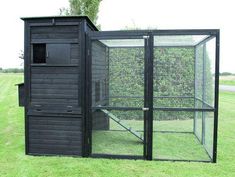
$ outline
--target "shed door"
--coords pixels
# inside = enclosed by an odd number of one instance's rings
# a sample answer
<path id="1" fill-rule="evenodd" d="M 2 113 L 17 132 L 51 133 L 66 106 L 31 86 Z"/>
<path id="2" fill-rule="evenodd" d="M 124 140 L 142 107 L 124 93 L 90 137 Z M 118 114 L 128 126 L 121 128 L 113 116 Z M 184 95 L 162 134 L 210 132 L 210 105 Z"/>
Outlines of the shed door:
<path id="1" fill-rule="evenodd" d="M 88 37 L 87 43 L 88 65 L 87 81 L 89 101 L 87 113 L 89 118 L 87 123 L 88 127 L 86 149 L 88 149 L 87 155 L 96 156 L 107 156 L 139 158 L 151 158 L 148 151 L 149 143 L 146 137 L 151 126 L 149 110 L 151 106 L 147 100 L 150 96 L 148 92 L 152 89 L 148 85 L 152 83 L 148 82 L 148 77 L 152 69 L 148 67 L 149 63 L 149 48 L 150 42 L 148 34 L 144 33 L 137 33 L 126 36 L 126 33 L 120 32 L 92 32 Z"/>
<path id="2" fill-rule="evenodd" d="M 70 44 L 47 44 L 46 47 L 47 47 L 47 51 L 46 55 L 47 59 L 47 64 L 70 64 Z"/>

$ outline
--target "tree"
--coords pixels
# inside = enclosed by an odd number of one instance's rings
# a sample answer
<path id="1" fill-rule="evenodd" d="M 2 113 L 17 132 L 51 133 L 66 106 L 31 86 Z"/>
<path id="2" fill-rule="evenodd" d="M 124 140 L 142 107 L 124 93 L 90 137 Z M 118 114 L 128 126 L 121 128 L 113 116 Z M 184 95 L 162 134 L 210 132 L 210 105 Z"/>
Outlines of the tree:
<path id="1" fill-rule="evenodd" d="M 219 76 L 228 76 L 233 74 L 229 72 L 223 72 L 219 74 L 221 75 Z"/>
<path id="2" fill-rule="evenodd" d="M 96 24 L 98 16 L 99 6 L 101 0 L 69 0 L 69 3 L 70 5 L 68 9 L 66 8 L 61 8 L 60 11 L 60 15 L 67 15 L 65 16 L 72 15 L 83 15 L 88 16 L 91 21 L 95 24 Z"/>
<path id="3" fill-rule="evenodd" d="M 20 50 L 19 54 L 19 58 L 24 60 L 24 51 L 22 50 Z"/>

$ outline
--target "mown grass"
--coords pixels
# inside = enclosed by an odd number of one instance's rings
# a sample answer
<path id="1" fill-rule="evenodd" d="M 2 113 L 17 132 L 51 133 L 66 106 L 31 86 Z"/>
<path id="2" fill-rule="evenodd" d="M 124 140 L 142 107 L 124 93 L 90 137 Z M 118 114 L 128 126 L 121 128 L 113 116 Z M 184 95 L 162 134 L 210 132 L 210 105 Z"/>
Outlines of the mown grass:
<path id="1" fill-rule="evenodd" d="M 219 127 L 218 150 L 218 163 L 214 164 L 210 163 L 167 162 L 157 161 L 129 160 L 118 160 L 102 159 L 84 158 L 62 157 L 44 157 L 26 156 L 24 153 L 24 127 L 23 108 L 19 108 L 17 102 L 17 88 L 13 85 L 22 81 L 22 75 L 18 74 L 0 74 L 0 177 L 47 177 L 70 176 L 74 177 L 81 176 L 100 176 L 104 177 L 117 176 L 144 176 L 149 177 L 153 176 L 170 177 L 197 177 L 201 176 L 206 177 L 231 177 L 235 176 L 235 155 L 234 151 L 235 143 L 235 93 L 225 92 L 221 92 L 220 96 Z"/>
<path id="2" fill-rule="evenodd" d="M 235 86 L 235 80 L 220 80 L 220 85 L 228 85 Z"/>
<path id="3" fill-rule="evenodd" d="M 193 122 L 192 118 L 187 120 L 176 120 L 158 121 L 154 121 L 153 130 L 154 128 L 153 139 L 153 158 L 158 159 L 167 159 L 190 160 L 210 160 L 204 148 L 193 133 Z M 143 156 L 143 144 L 139 139 L 112 120 L 110 119 L 110 130 L 94 130 L 92 140 L 93 140 L 92 147 L 92 152 L 97 154 L 104 154 L 127 155 L 134 155 Z M 120 120 L 127 126 L 136 131 L 143 136 L 143 121 L 138 120 Z M 212 135 L 210 131 L 206 131 L 207 141 Z M 209 149 L 212 149 L 212 144 L 206 143 L 209 145 Z"/>
<path id="4" fill-rule="evenodd" d="M 234 75 L 230 75 L 228 76 L 220 76 L 220 81 L 218 82 L 222 85 L 228 85 L 235 86 L 235 76 Z"/>
<path id="5" fill-rule="evenodd" d="M 170 133 L 154 132 L 153 137 L 153 159 L 167 159 L 190 160 L 204 160 L 208 161 L 210 160 L 206 152 L 200 143 L 194 135 L 190 133 Z M 134 155 L 143 156 L 143 143 L 137 138 L 128 132 L 124 131 L 93 131 L 93 153 L 103 154 L 126 155 Z"/>

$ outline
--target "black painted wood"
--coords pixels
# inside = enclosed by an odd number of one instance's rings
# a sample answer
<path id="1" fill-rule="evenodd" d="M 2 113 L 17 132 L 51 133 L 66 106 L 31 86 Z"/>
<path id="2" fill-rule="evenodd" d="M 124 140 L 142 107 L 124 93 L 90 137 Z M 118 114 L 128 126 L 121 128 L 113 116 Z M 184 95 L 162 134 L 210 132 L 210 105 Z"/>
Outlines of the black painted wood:
<path id="1" fill-rule="evenodd" d="M 82 129 L 81 100 L 81 55 L 82 51 L 80 37 L 86 34 L 80 34 L 82 29 L 78 26 L 87 18 L 82 18 L 29 18 L 25 19 L 25 54 L 26 58 L 25 67 L 25 81 L 26 85 L 25 90 L 26 105 L 25 109 L 26 121 L 26 136 L 27 154 L 46 154 L 69 155 L 81 155 L 82 153 L 81 149 L 83 144 L 82 139 Z M 46 47 L 45 55 L 47 60 L 42 63 L 34 63 L 33 56 L 33 44 L 44 44 Z"/>
<path id="2" fill-rule="evenodd" d="M 71 155 L 75 153 L 77 155 L 81 155 L 82 138 L 81 127 L 82 125 L 81 120 L 81 115 L 80 118 L 70 117 L 68 116 L 62 117 L 38 116 L 29 116 L 29 152 L 32 153 L 36 152 L 37 153 L 53 154 L 53 149 L 57 151 L 57 153 L 62 154 L 69 154 Z"/>
<path id="3" fill-rule="evenodd" d="M 19 83 L 21 84 L 16 84 L 18 87 L 18 93 L 19 97 L 18 95 L 18 100 L 19 106 L 25 106 L 25 99 L 24 101 L 25 95 L 25 90 L 24 83 Z"/>

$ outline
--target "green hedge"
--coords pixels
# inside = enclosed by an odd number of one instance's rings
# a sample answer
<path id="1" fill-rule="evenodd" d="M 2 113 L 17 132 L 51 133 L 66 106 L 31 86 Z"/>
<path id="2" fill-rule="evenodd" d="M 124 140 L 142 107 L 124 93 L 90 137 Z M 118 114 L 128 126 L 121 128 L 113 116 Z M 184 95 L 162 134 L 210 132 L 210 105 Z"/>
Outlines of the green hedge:
<path id="1" fill-rule="evenodd" d="M 154 91 L 154 96 L 190 96 L 194 97 L 194 48 L 176 47 L 178 48 L 154 48 L 154 73 L 153 77 L 154 81 L 153 85 Z M 110 76 L 109 80 L 110 88 L 110 96 L 144 96 L 144 50 L 141 48 L 116 48 L 110 49 L 109 56 L 109 70 Z M 194 107 L 194 98 L 154 98 L 154 107 Z M 184 119 L 192 119 L 194 114 L 186 112 L 170 112 L 162 111 L 154 113 L 154 119 L 159 120 Z M 143 107 L 143 98 L 112 98 L 110 101 L 110 106 L 124 106 Z M 143 113 L 140 111 L 115 111 L 116 115 L 123 119 L 143 119 Z M 207 58 L 206 69 L 209 72 L 206 72 L 206 93 L 205 93 L 207 100 L 211 100 L 212 76 L 210 69 L 210 62 Z M 197 88 L 197 94 L 202 95 L 202 87 L 201 83 L 202 71 L 202 64 L 199 60 L 198 65 L 198 73 L 195 77 L 199 80 Z"/>

